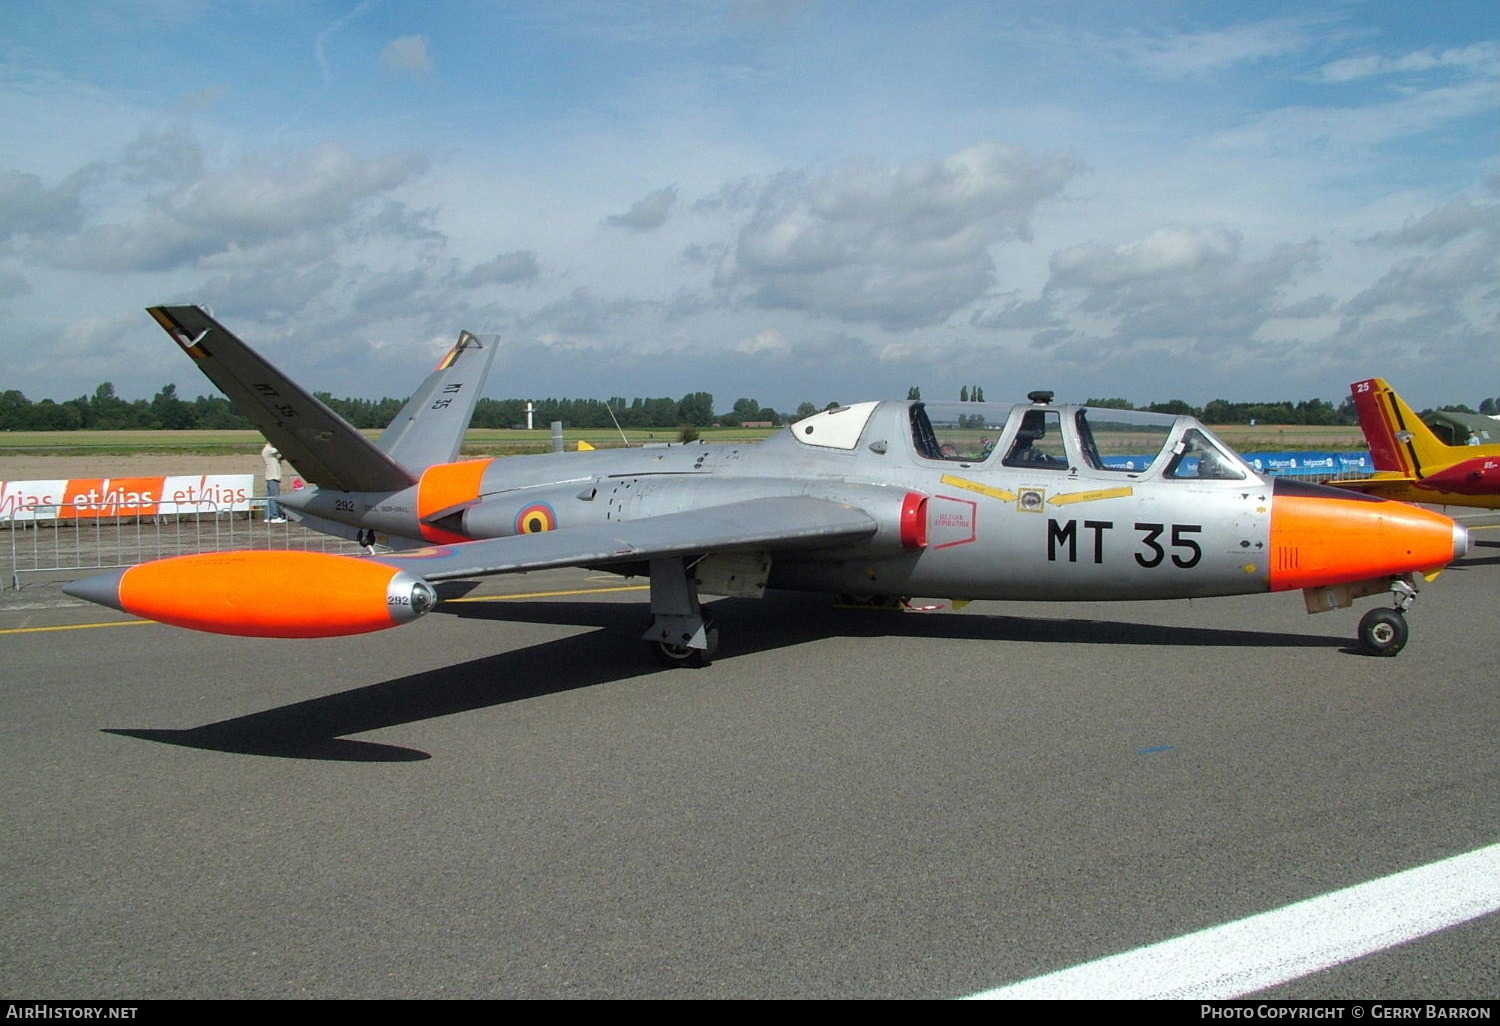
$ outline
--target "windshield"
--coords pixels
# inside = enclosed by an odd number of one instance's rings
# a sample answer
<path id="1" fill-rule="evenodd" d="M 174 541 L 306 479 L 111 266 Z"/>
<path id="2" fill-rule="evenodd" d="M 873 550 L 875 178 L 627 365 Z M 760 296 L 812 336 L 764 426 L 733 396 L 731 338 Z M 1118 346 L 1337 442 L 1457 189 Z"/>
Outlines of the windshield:
<path id="1" fill-rule="evenodd" d="M 1241 465 L 1204 430 L 1193 427 L 1184 434 L 1182 440 L 1173 447 L 1174 455 L 1165 472 L 1165 476 L 1171 479 L 1200 480 L 1242 480 L 1246 475 Z"/>

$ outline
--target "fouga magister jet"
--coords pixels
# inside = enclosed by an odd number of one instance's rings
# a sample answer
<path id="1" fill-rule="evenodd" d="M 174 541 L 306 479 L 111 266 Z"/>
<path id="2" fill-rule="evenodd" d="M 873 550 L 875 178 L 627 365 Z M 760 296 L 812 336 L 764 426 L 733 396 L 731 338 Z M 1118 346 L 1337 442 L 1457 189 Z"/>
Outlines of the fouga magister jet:
<path id="1" fill-rule="evenodd" d="M 1165 599 L 1302 590 L 1310 613 L 1348 606 L 1356 599 L 1389 591 L 1393 607 L 1372 610 L 1360 624 L 1359 638 L 1368 652 L 1394 656 L 1408 638 L 1404 615 L 1421 578 L 1467 552 L 1468 532 L 1437 512 L 1341 490 L 1259 475 L 1193 418 L 1063 405 L 1039 390 L 1024 404 L 868 402 L 818 412 L 757 444 L 681 444 L 458 461 L 459 447 L 495 349 L 466 332 L 374 444 L 271 366 L 199 307 L 153 307 L 150 314 L 313 486 L 279 498 L 305 526 L 396 550 L 362 556 L 263 550 L 179 556 L 98 575 L 66 586 L 68 593 L 177 626 L 236 635 L 316 638 L 367 632 L 410 622 L 436 604 L 435 581 L 572 566 L 650 577 L 650 621 L 643 638 L 665 666 L 704 665 L 716 650 L 720 630 L 700 595 L 760 596 L 768 587 L 823 592 L 880 605 L 913 595 L 996 600 Z"/>
<path id="2" fill-rule="evenodd" d="M 1371 451 L 1377 474 L 1369 478 L 1334 482 L 1338 486 L 1381 497 L 1419 503 L 1458 505 L 1500 509 L 1500 443 L 1449 445 L 1439 438 L 1382 378 L 1354 382 L 1350 387 L 1362 431 Z"/>

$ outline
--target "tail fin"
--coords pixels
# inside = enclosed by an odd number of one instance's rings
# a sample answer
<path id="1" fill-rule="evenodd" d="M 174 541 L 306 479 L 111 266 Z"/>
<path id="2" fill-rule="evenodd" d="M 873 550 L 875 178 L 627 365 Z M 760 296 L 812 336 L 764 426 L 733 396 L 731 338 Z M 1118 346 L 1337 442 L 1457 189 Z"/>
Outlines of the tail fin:
<path id="1" fill-rule="evenodd" d="M 456 460 L 497 347 L 464 330 L 457 342 L 404 406 L 375 444 L 403 466 L 419 472 L 425 467 Z"/>
<path id="2" fill-rule="evenodd" d="M 1350 388 L 1362 431 L 1371 450 L 1376 470 L 1393 471 L 1418 480 L 1424 477 L 1423 466 L 1442 468 L 1465 453 L 1445 444 L 1383 379 L 1376 378 L 1353 383 Z"/>
<path id="3" fill-rule="evenodd" d="M 164 307 L 149 308 L 148 312 L 195 361 L 199 368 L 310 483 L 340 491 L 397 491 L 417 482 L 414 475 L 333 411 L 289 379 L 197 306 Z"/>

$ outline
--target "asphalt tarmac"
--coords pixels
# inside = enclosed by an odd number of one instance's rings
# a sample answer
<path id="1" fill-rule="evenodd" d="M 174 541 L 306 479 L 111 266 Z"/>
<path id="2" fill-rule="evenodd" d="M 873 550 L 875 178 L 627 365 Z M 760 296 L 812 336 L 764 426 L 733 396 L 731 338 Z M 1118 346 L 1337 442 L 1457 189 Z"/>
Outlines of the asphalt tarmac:
<path id="1" fill-rule="evenodd" d="M 1359 614 L 1385 599 L 1308 617 L 1297 594 L 1174 602 L 974 605 L 906 613 L 840 612 L 815 595 L 716 601 L 723 646 L 707 669 L 658 670 L 637 639 L 646 622 L 644 583 L 573 570 L 491 579 L 413 625 L 371 636 L 315 641 L 264 641 L 195 634 L 87 606 L 40 582 L 0 595 L 3 829 L 0 833 L 0 992 L 9 998 L 954 998 L 1233 921 L 1500 842 L 1500 675 L 1496 672 L 1500 547 L 1481 546 L 1417 597 L 1408 649 L 1393 660 L 1358 655 L 1351 644 Z M 1262 991 L 1266 998 L 1490 998 L 1500 993 L 1500 915 L 1492 914 Z M 1499 517 L 1484 515 L 1475 538 L 1500 543 Z"/>

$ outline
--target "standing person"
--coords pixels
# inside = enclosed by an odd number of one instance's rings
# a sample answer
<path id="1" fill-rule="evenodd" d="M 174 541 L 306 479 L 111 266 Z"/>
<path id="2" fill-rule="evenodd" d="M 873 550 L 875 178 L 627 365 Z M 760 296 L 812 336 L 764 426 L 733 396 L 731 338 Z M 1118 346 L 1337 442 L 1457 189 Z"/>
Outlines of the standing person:
<path id="1" fill-rule="evenodd" d="M 276 498 L 279 494 L 282 474 L 282 457 L 280 452 L 268 441 L 260 452 L 264 462 L 267 500 L 266 513 L 266 522 L 275 524 L 286 523 L 286 519 L 282 514 Z"/>

